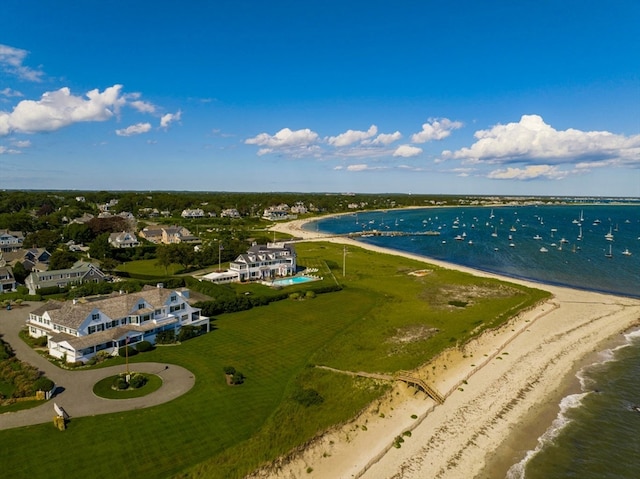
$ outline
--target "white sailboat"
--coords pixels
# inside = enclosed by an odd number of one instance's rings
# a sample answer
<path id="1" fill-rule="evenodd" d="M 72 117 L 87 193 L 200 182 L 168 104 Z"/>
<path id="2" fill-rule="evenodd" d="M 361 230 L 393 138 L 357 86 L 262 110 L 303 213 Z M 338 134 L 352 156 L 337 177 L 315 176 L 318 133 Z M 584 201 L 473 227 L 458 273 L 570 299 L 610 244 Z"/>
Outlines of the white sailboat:
<path id="1" fill-rule="evenodd" d="M 605 239 L 608 241 L 613 241 L 614 237 L 614 235 L 612 233 L 612 229 L 610 226 L 610 231 L 606 234 L 605 235 Z"/>
<path id="2" fill-rule="evenodd" d="M 605 257 L 610 258 L 612 258 L 613 257 L 612 252 L 612 247 L 613 246 L 609 245 L 609 249 L 608 253 L 605 253 Z"/>

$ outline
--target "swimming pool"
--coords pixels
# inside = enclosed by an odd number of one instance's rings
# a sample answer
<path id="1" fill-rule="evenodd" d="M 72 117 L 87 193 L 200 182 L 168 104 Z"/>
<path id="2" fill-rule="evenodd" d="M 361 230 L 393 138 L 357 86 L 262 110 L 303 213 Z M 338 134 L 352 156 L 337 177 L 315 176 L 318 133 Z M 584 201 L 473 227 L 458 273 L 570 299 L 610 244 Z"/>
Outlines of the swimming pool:
<path id="1" fill-rule="evenodd" d="M 294 285 L 318 280 L 318 278 L 311 277 L 305 276 L 297 276 L 293 277 L 285 278 L 275 280 L 269 284 L 272 286 L 281 286 L 279 287 Z"/>

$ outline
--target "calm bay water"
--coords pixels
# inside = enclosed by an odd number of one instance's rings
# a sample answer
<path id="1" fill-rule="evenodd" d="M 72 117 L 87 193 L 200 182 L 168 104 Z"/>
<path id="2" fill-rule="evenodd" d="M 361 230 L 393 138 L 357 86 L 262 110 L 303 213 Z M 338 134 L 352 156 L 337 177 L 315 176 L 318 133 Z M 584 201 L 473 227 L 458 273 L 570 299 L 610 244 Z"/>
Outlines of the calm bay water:
<path id="1" fill-rule="evenodd" d="M 591 205 L 468 207 L 375 211 L 324 219 L 308 224 L 307 228 L 327 233 L 341 234 L 358 232 L 364 235 L 360 241 L 513 277 L 595 291 L 640 298 L 640 204 L 601 204 Z M 510 479 L 575 478 L 588 479 L 640 477 L 640 412 L 634 408 L 640 407 L 640 332 L 624 335 L 624 344 L 601 353 L 597 362 L 579 372 L 583 392 L 565 397 L 561 402 L 558 417 L 521 462 L 512 466 L 506 475 Z M 405 236 L 391 236 L 392 232 L 403 232 Z M 386 233 L 379 237 L 374 232 Z"/>

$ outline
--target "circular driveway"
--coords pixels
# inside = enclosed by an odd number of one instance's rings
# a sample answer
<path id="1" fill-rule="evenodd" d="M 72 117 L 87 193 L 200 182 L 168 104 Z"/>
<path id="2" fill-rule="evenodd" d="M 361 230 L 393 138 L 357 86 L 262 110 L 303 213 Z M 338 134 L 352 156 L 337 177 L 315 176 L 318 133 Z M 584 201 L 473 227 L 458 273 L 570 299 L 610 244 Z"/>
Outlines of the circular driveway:
<path id="1" fill-rule="evenodd" d="M 5 342 L 9 343 L 20 360 L 29 363 L 43 372 L 50 379 L 55 382 L 57 389 L 55 397 L 38 407 L 15 412 L 0 414 L 0 429 L 6 429 L 44 423 L 52 421 L 55 414 L 54 403 L 63 408 L 70 418 L 111 413 L 150 407 L 170 401 L 184 394 L 194 386 L 195 378 L 192 373 L 183 367 L 161 363 L 134 363 L 135 371 L 154 374 L 162 378 L 162 386 L 157 390 L 143 397 L 127 399 L 107 399 L 96 396 L 93 392 L 93 385 L 102 379 L 125 371 L 123 365 L 83 371 L 70 371 L 62 369 L 51 363 L 27 345 L 19 337 L 18 333 L 25 326 L 28 313 L 43 303 L 30 302 L 28 306 L 16 307 L 9 311 L 0 309 L 0 334 Z"/>

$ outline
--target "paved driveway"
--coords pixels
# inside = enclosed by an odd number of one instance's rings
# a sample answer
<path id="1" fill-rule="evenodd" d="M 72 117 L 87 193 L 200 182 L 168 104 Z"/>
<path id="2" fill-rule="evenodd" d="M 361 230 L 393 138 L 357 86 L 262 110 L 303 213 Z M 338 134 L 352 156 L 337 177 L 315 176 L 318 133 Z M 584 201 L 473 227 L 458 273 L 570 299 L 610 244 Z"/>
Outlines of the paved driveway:
<path id="1" fill-rule="evenodd" d="M 123 371 L 123 366 L 119 366 L 83 371 L 70 371 L 61 369 L 51 363 L 27 345 L 19 338 L 18 333 L 25 325 L 29 313 L 43 303 L 30 302 L 27 306 L 15 307 L 10 311 L 0 309 L 0 334 L 3 340 L 11 345 L 17 357 L 44 372 L 47 377 L 52 380 L 61 391 L 51 400 L 40 406 L 22 411 L 0 414 L 0 430 L 48 422 L 52 422 L 54 415 L 53 402 L 65 409 L 71 418 L 117 412 L 145 408 L 164 403 L 176 398 L 190 390 L 196 382 L 192 372 L 179 366 L 156 363 L 135 363 L 135 371 L 155 374 L 162 378 L 162 386 L 155 392 L 139 398 L 112 400 L 99 397 L 93 393 L 93 387 L 96 382 L 105 377 L 112 376 Z"/>

